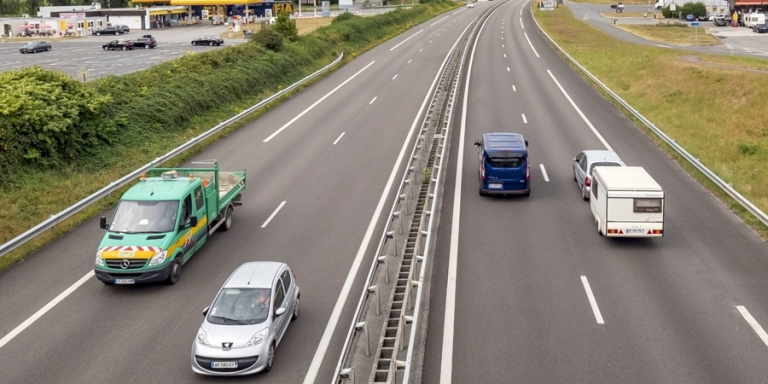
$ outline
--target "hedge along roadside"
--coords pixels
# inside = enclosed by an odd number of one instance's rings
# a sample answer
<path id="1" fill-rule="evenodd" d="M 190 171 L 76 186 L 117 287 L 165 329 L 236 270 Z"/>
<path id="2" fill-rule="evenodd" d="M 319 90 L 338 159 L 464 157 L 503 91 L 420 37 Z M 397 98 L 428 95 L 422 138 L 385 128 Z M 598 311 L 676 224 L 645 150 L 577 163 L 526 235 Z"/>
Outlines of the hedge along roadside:
<path id="1" fill-rule="evenodd" d="M 104 138 L 100 145 L 86 151 L 89 156 L 79 156 L 75 153 L 56 162 L 41 164 L 32 161 L 22 164 L 4 179 L 19 181 L 4 184 L 0 199 L 9 209 L 0 213 L 0 240 L 6 241 L 30 227 L 17 225 L 20 221 L 35 224 L 99 189 L 106 184 L 205 130 L 199 123 L 233 110 L 242 111 L 243 100 L 259 101 L 271 94 L 270 88 L 282 88 L 281 84 L 301 77 L 334 59 L 338 51 L 352 52 L 349 56 L 345 55 L 344 62 L 413 26 L 457 6 L 451 1 L 436 1 L 406 10 L 398 10 L 370 17 L 360 17 L 346 14 L 328 26 L 319 28 L 306 36 L 297 36 L 293 42 L 288 41 L 276 52 L 268 50 L 254 42 L 209 53 L 186 56 L 171 62 L 164 63 L 145 71 L 78 84 L 97 95 L 107 95 L 112 98 L 109 110 L 97 118 L 102 122 L 112 123 L 118 133 Z M 260 86 L 233 88 L 241 96 L 224 103 L 201 96 L 200 88 L 210 90 L 212 98 L 224 95 L 220 87 L 200 86 L 207 81 L 217 81 L 223 72 L 237 75 L 259 73 L 260 66 L 248 61 L 254 61 L 280 75 L 275 79 L 263 80 Z M 48 232 L 45 240 L 19 250 L 0 260 L 0 270 L 18 260 L 113 203 L 117 197 L 111 195 L 109 204 L 98 204 L 90 209 Z M 34 204 L 42 196 L 58 198 L 43 207 Z M 204 64 L 220 71 L 206 75 Z M 227 51 L 253 50 L 259 53 L 258 58 L 248 53 Z M 67 187 L 76 184 L 77 194 L 68 194 Z M 186 153 L 173 161 L 180 162 L 192 155 Z M 236 82 L 224 78 L 226 85 L 239 86 Z M 34 213 L 34 218 L 25 220 L 25 212 Z M 175 115 L 176 124 L 168 115 Z M 212 54 L 224 51 L 220 57 Z M 145 129 L 136 121 L 145 123 Z M 58 91 L 65 98 L 70 96 Z"/>

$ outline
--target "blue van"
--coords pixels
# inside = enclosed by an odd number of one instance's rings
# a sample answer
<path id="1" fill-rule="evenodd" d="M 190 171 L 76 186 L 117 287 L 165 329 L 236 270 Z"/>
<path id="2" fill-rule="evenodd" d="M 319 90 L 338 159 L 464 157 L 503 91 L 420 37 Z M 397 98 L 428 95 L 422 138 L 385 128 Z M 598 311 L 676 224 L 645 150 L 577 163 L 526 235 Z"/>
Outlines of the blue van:
<path id="1" fill-rule="evenodd" d="M 475 146 L 479 148 L 479 179 L 480 183 L 479 192 L 480 196 L 493 195 L 518 195 L 529 196 L 531 191 L 530 178 L 530 168 L 527 149 L 528 143 L 520 133 L 485 133 L 482 140 L 475 141 Z"/>

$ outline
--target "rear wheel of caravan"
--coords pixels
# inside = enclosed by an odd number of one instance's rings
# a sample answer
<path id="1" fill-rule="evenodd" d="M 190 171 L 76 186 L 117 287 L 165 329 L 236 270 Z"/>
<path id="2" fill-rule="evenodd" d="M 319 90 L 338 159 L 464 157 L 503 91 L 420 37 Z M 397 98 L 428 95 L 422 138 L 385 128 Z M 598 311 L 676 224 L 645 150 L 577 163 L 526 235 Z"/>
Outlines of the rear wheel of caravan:
<path id="1" fill-rule="evenodd" d="M 602 236 L 603 236 L 603 235 L 600 224 L 599 220 L 596 220 L 598 234 Z"/>

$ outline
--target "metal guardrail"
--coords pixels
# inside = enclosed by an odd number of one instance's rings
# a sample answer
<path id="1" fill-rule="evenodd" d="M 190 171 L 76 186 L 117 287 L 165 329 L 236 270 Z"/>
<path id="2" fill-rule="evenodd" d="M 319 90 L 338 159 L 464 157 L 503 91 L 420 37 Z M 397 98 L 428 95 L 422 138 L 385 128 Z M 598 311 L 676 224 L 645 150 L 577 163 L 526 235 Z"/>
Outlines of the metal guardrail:
<path id="1" fill-rule="evenodd" d="M 694 157 L 656 126 L 609 88 L 572 57 L 547 34 L 536 19 L 531 8 L 531 15 L 538 28 L 549 41 L 578 68 L 585 74 L 651 130 L 707 177 L 731 197 L 739 203 L 765 225 L 768 226 L 768 215 L 757 207 L 733 188 L 731 184 L 726 182 L 700 162 L 699 159 Z"/>
<path id="2" fill-rule="evenodd" d="M 249 114 L 259 109 L 321 74 L 337 64 L 343 59 L 343 51 L 336 60 L 308 76 L 264 100 L 212 128 L 138 169 L 121 178 L 62 211 L 20 235 L 4 244 L 0 245 L 0 258 L 27 242 L 111 193 L 132 181 L 146 171 L 152 166 L 166 161 L 191 148 L 216 133 L 238 121 Z"/>

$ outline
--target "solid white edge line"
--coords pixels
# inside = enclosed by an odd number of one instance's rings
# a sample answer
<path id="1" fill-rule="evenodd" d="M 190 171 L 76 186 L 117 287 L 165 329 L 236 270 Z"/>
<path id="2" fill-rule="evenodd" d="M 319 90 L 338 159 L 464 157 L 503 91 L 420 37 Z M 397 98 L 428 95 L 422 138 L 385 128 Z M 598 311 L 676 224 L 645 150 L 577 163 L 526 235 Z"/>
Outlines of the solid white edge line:
<path id="1" fill-rule="evenodd" d="M 548 182 L 550 181 L 548 177 L 547 172 L 546 172 L 544 164 L 540 164 L 540 167 L 544 178 L 546 182 Z"/>
<path id="2" fill-rule="evenodd" d="M 523 24 L 521 16 L 519 19 L 521 27 L 523 28 L 521 29 L 524 29 L 524 25 Z"/>
<path id="3" fill-rule="evenodd" d="M 516 88 L 514 84 L 513 87 L 513 92 L 516 92 Z"/>
<path id="4" fill-rule="evenodd" d="M 369 103 L 369 105 L 372 104 L 373 104 L 373 103 L 377 98 L 378 97 L 374 97 Z"/>
<path id="5" fill-rule="evenodd" d="M 607 142 L 582 112 L 564 89 L 558 81 L 551 72 L 550 70 L 547 70 L 550 76 L 567 99 L 584 121 L 590 128 L 593 132 L 608 150 L 613 151 L 611 147 Z"/>
<path id="6" fill-rule="evenodd" d="M 265 228 L 270 222 L 277 214 L 285 204 L 286 202 L 287 201 L 283 201 L 269 217 L 264 223 L 261 227 L 261 228 Z"/>
<path id="7" fill-rule="evenodd" d="M 525 37 L 529 44 L 538 59 L 540 57 L 539 55 L 533 46 L 527 35 L 527 33 L 524 33 Z"/>
<path id="8" fill-rule="evenodd" d="M 396 74 L 392 79 L 392 80 L 397 79 L 395 78 L 399 75 Z"/>
<path id="9" fill-rule="evenodd" d="M 521 16 L 522 15 L 523 7 L 521 7 L 519 15 Z"/>
<path id="10" fill-rule="evenodd" d="M 524 114 L 520 114 L 522 115 L 522 118 L 525 124 L 527 124 L 527 120 Z"/>
<path id="11" fill-rule="evenodd" d="M 14 338 L 35 322 L 68 296 L 92 277 L 94 276 L 94 272 L 92 269 L 81 278 L 57 296 L 34 314 L 23 322 L 0 340 L 0 349 Z"/>
<path id="12" fill-rule="evenodd" d="M 373 61 L 346 80 L 310 106 L 298 115 L 284 125 L 263 141 L 264 143 L 268 142 L 297 120 L 316 106 L 321 102 L 334 93 L 343 86 L 361 73 L 375 63 L 375 61 Z"/>
<path id="13" fill-rule="evenodd" d="M 446 16 L 441 19 L 431 24 L 430 26 L 433 26 L 443 20 L 444 20 L 450 16 Z"/>
<path id="14" fill-rule="evenodd" d="M 422 29 L 404 40 L 393 47 L 389 50 L 391 51 L 395 49 L 406 42 L 420 33 L 425 29 Z"/>
<path id="15" fill-rule="evenodd" d="M 335 330 L 352 286 L 382 211 L 406 152 L 409 143 L 412 139 L 417 126 L 429 100 L 431 92 L 437 83 L 440 74 L 438 70 L 429 91 L 428 91 L 407 135 L 379 201 L 373 215 L 348 274 L 327 324 L 302 384 L 314 384 Z"/>
<path id="16" fill-rule="evenodd" d="M 346 132 L 342 132 L 340 136 L 333 142 L 333 145 L 336 145 L 344 135 L 345 133 Z"/>
<path id="17" fill-rule="evenodd" d="M 583 284 L 595 317 L 598 324 L 604 324 L 604 322 L 601 314 L 590 286 L 586 276 L 581 275 L 581 279 Z"/>
<path id="18" fill-rule="evenodd" d="M 747 322 L 753 329 L 764 343 L 768 347 L 768 334 L 754 318 L 744 306 L 736 306 L 738 310 Z"/>
<path id="19" fill-rule="evenodd" d="M 452 384 L 453 356 L 453 344 L 455 321 L 456 287 L 459 230 L 463 161 L 463 151 L 465 139 L 468 93 L 472 66 L 479 37 L 490 17 L 500 8 L 496 8 L 485 20 L 476 36 L 466 73 L 462 110 L 462 116 L 457 158 L 456 178 L 454 192 L 452 223 L 450 243 L 448 274 L 446 288 L 445 316 L 443 332 L 440 377 L 440 384 Z"/>

